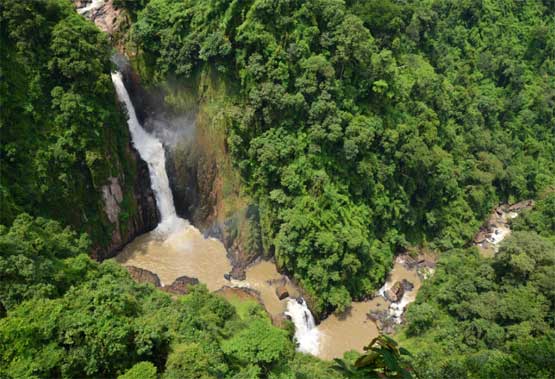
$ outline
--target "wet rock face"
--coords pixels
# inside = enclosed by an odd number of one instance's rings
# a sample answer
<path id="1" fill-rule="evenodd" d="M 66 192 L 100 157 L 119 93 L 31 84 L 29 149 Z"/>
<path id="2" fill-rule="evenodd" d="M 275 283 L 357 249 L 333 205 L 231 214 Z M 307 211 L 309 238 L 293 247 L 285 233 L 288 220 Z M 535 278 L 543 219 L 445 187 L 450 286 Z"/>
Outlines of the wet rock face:
<path id="1" fill-rule="evenodd" d="M 105 206 L 105 211 L 109 221 L 113 224 L 118 222 L 120 210 L 119 204 L 122 202 L 123 198 L 122 190 L 118 178 L 114 177 L 109 177 L 109 183 L 103 186 L 101 190 Z"/>
<path id="2" fill-rule="evenodd" d="M 127 157 L 135 163 L 136 170 L 135 181 L 131 184 L 132 190 L 132 195 L 135 206 L 130 209 L 122 209 L 124 197 L 123 190 L 125 179 L 129 180 L 132 178 L 114 177 L 109 178 L 108 183 L 101 188 L 104 205 L 104 211 L 107 218 L 112 225 L 112 236 L 110 242 L 105 246 L 97 246 L 93 247 L 91 255 L 94 259 L 103 260 L 115 256 L 127 243 L 131 242 L 134 238 L 155 228 L 160 218 L 156 203 L 155 196 L 151 187 L 150 175 L 147 164 L 140 157 L 138 153 L 130 143 L 127 150 Z M 123 219 L 119 216 L 123 210 L 129 215 L 127 219 Z"/>
<path id="3" fill-rule="evenodd" d="M 88 18 L 96 24 L 99 29 L 109 34 L 114 33 L 118 28 L 118 16 L 120 15 L 121 11 L 113 6 L 113 0 L 72 0 L 76 8 L 77 12 Z"/>
<path id="4" fill-rule="evenodd" d="M 402 298 L 404 294 L 405 290 L 403 284 L 400 282 L 395 282 L 395 283 L 385 294 L 388 300 L 392 302 L 399 302 Z"/>
<path id="5" fill-rule="evenodd" d="M 276 288 L 275 293 L 276 291 L 276 296 L 281 300 L 285 299 L 285 298 L 289 297 L 289 293 L 286 287 L 284 286 L 280 286 Z"/>
<path id="6" fill-rule="evenodd" d="M 169 149 L 167 167 L 177 212 L 187 218 L 195 225 L 202 229 L 208 229 L 217 221 L 217 206 L 221 192 L 218 183 L 218 170 L 215 159 L 203 151 L 203 147 L 192 141 L 187 141 L 176 147 L 175 150 Z M 215 232 L 224 233 L 221 227 L 213 227 Z"/>
<path id="7" fill-rule="evenodd" d="M 408 292 L 413 290 L 414 288 L 414 284 L 407 280 L 408 279 L 403 279 L 401 282 L 402 287 L 404 291 L 404 292 Z"/>
<path id="8" fill-rule="evenodd" d="M 132 279 L 138 283 L 148 283 L 152 284 L 156 287 L 160 287 L 161 283 L 158 275 L 148 270 L 133 266 L 126 266 L 127 271 L 129 272 Z"/>
<path id="9" fill-rule="evenodd" d="M 181 276 L 176 279 L 171 285 L 162 287 L 162 290 L 166 292 L 178 295 L 184 295 L 189 293 L 191 287 L 199 284 L 199 279 L 186 276 Z"/>

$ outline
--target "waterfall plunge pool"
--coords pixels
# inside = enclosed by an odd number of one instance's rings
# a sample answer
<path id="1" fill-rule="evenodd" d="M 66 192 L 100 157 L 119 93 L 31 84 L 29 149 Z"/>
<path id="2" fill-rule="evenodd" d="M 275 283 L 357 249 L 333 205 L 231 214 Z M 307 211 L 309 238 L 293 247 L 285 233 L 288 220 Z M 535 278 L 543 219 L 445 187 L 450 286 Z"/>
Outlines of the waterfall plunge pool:
<path id="1" fill-rule="evenodd" d="M 196 278 L 207 286 L 209 290 L 215 291 L 226 285 L 231 286 L 252 288 L 258 292 L 265 307 L 272 317 L 283 315 L 289 316 L 295 325 L 295 335 L 299 351 L 315 355 L 325 359 L 331 359 L 342 356 L 344 352 L 354 349 L 360 351 L 379 333 L 376 323 L 369 319 L 368 313 L 374 310 L 384 310 L 398 323 L 404 306 L 414 299 L 421 282 L 415 270 L 408 270 L 398 258 L 388 280 L 380 293 L 384 294 L 395 282 L 403 279 L 410 280 L 413 287 L 412 292 L 405 294 L 399 304 L 390 302 L 383 296 L 379 296 L 370 301 L 356 302 L 342 315 L 332 315 L 316 325 L 304 299 L 292 299 L 298 297 L 300 292 L 286 277 L 278 273 L 274 264 L 266 261 L 259 262 L 246 269 L 246 281 L 228 281 L 223 276 L 232 269 L 223 244 L 216 239 L 204 238 L 200 231 L 183 219 L 177 216 L 165 166 L 165 154 L 163 145 L 156 137 L 146 132 L 140 124 L 120 73 L 112 73 L 112 79 L 119 99 L 126 107 L 129 115 L 128 124 L 134 146 L 148 165 L 153 190 L 161 217 L 161 222 L 155 230 L 138 237 L 124 248 L 115 260 L 123 265 L 130 265 L 145 269 L 157 274 L 164 284 L 170 284 L 177 278 L 184 275 Z M 280 301 L 275 292 L 278 285 L 285 285 L 290 297 Z"/>

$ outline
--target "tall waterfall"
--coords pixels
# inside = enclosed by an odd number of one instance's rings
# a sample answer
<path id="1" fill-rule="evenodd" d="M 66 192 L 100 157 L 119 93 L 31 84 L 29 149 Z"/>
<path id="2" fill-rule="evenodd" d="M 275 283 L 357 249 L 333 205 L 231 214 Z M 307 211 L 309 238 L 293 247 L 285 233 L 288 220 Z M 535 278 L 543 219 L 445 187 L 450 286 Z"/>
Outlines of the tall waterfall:
<path id="1" fill-rule="evenodd" d="M 116 72 L 112 74 L 112 80 L 116 90 L 118 98 L 125 104 L 129 116 L 128 125 L 134 145 L 141 157 L 148 165 L 152 188 L 156 197 L 157 205 L 162 220 L 155 230 L 164 236 L 163 246 L 170 251 L 186 252 L 191 251 L 191 246 L 186 246 L 194 242 L 188 234 L 179 233 L 188 225 L 187 221 L 177 216 L 165 166 L 165 150 L 160 140 L 145 131 L 138 121 L 134 107 L 123 82 L 121 73 Z M 286 314 L 292 318 L 295 327 L 295 337 L 299 345 L 298 350 L 308 354 L 319 355 L 320 332 L 315 325 L 314 318 L 303 299 L 298 300 L 288 299 Z M 189 256 L 186 262 L 195 261 Z M 223 279 L 223 273 L 218 273 L 218 277 Z M 200 274 L 204 270 L 200 270 L 194 274 Z M 182 261 L 181 255 L 178 261 Z M 224 253 L 223 258 L 227 261 Z M 211 261 L 210 267 L 214 266 Z"/>
<path id="2" fill-rule="evenodd" d="M 320 332 L 315 325 L 314 318 L 306 304 L 305 300 L 301 298 L 300 300 L 289 299 L 288 301 L 286 314 L 290 317 L 295 326 L 295 337 L 298 343 L 298 351 L 314 355 L 318 355 L 319 351 Z"/>
<path id="3" fill-rule="evenodd" d="M 187 225 L 187 221 L 177 216 L 165 166 L 166 161 L 164 148 L 161 142 L 156 138 L 145 131 L 140 124 L 137 118 L 135 110 L 128 93 L 123 82 L 121 72 L 116 72 L 111 75 L 118 97 L 125 105 L 129 116 L 128 125 L 131 135 L 133 144 L 139 153 L 141 157 L 148 165 L 152 188 L 155 195 L 158 209 L 160 213 L 161 220 L 156 230 L 164 234 L 172 232 Z"/>

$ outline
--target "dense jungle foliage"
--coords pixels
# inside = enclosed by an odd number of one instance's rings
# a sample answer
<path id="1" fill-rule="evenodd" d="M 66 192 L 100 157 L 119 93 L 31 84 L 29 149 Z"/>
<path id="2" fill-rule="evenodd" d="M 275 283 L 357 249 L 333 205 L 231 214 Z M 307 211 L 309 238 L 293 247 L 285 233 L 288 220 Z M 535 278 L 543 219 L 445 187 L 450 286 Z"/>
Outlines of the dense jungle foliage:
<path id="1" fill-rule="evenodd" d="M 261 208 L 262 237 L 266 250 L 273 252 L 280 266 L 294 275 L 312 296 L 315 310 L 344 309 L 352 299 L 364 298 L 381 284 L 395 251 L 416 243 L 440 250 L 462 247 L 469 241 L 491 208 L 499 202 L 533 197 L 555 183 L 554 99 L 555 95 L 555 26 L 551 1 L 452 1 L 448 0 L 412 1 L 377 0 L 359 1 L 316 0 L 197 1 L 151 0 L 131 9 L 136 20 L 130 31 L 154 83 L 191 81 L 198 71 L 209 67 L 235 86 L 230 92 L 231 104 L 227 109 L 229 148 L 248 188 Z"/>
<path id="2" fill-rule="evenodd" d="M 538 202 L 534 209 L 515 219 L 513 223 L 514 232 L 501 246 L 494 258 L 482 258 L 475 249 L 454 249 L 443 254 L 433 278 L 423 285 L 415 304 L 410 306 L 407 315 L 408 326 L 404 334 L 409 338 L 402 343 L 416 353 L 415 364 L 421 378 L 478 378 L 491 379 L 550 378 L 555 376 L 555 267 L 555 192 L 551 192 Z"/>
<path id="3" fill-rule="evenodd" d="M 79 16 L 68 1 L 26 1 L 4 0 L 0 4 L 0 78 L 0 129 L 1 135 L 0 196 L 1 202 L 0 223 L 9 225 L 21 211 L 37 216 L 50 217 L 88 232 L 96 246 L 105 246 L 110 240 L 113 227 L 103 211 L 101 187 L 109 182 L 110 177 L 118 178 L 124 191 L 120 220 L 123 225 L 136 208 L 132 192 L 132 186 L 136 169 L 129 151 L 129 140 L 124 118 L 114 97 L 115 92 L 110 78 L 111 60 L 111 47 L 106 36 L 91 23 Z"/>
<path id="4" fill-rule="evenodd" d="M 345 309 L 351 300 L 367 297 L 382 283 L 396 251 L 418 244 L 442 252 L 434 278 L 425 283 L 407 314 L 407 325 L 401 332 L 402 343 L 413 353 L 414 374 L 422 378 L 550 378 L 555 376 L 555 130 L 555 5 L 552 0 L 509 1 L 501 0 L 313 0 L 114 0 L 114 5 L 129 12 L 131 41 L 151 85 L 190 82 L 206 71 L 229 83 L 225 109 L 227 145 L 246 187 L 259 206 L 263 247 L 309 292 L 316 313 Z M 339 367 L 296 352 L 290 330 L 275 328 L 258 303 L 230 303 L 199 286 L 176 300 L 150 286 L 135 284 L 124 269 L 112 262 L 97 263 L 88 257 L 93 245 L 105 243 L 112 232 L 102 208 L 100 189 L 110 176 L 124 179 L 125 219 L 133 209 L 130 186 L 136 173 L 129 156 L 125 116 L 118 105 L 109 76 L 111 47 L 106 36 L 75 12 L 68 0 L 0 1 L 0 225 L 0 377 L 17 378 L 276 378 L 332 378 L 396 375 L 398 348 L 386 342 L 357 361 L 367 362 L 373 351 L 388 350 L 378 360 L 388 367 L 354 367 L 360 354 L 347 354 Z M 485 258 L 467 244 L 494 205 L 526 198 L 537 199 L 535 208 L 512 221 L 513 232 L 493 258 Z"/>
<path id="5" fill-rule="evenodd" d="M 120 378 L 124 379 L 239 378 L 342 378 L 325 362 L 296 352 L 289 331 L 273 327 L 266 313 L 257 302 L 241 302 L 233 306 L 222 298 L 210 293 L 202 285 L 195 287 L 191 293 L 177 300 L 149 285 L 139 285 L 133 282 L 125 269 L 110 260 L 100 264 L 86 256 L 90 241 L 86 235 L 79 235 L 53 221 L 20 214 L 10 228 L 0 226 L 0 297 L 9 314 L 0 319 L 0 378 Z"/>
<path id="6" fill-rule="evenodd" d="M 40 0 L 29 2 L 8 0 L 0 2 L 1 40 L 1 184 L 2 188 L 0 232 L 0 378 L 120 378 L 124 379 L 223 378 L 343 378 L 342 374 L 332 369 L 332 364 L 296 352 L 291 328 L 281 329 L 273 326 L 267 314 L 256 301 L 231 303 L 211 293 L 202 285 L 193 288 L 191 293 L 176 300 L 151 286 L 134 283 L 125 269 L 111 261 L 95 262 L 88 256 L 94 244 L 103 238 L 103 210 L 99 204 L 99 188 L 109 176 L 135 175 L 135 167 L 126 167 L 128 138 L 124 114 L 120 111 L 109 76 L 111 50 L 106 37 L 89 22 L 77 15 L 67 0 Z M 77 234 L 67 224 L 82 226 L 89 233 Z M 374 364 L 373 369 L 379 372 L 384 369 Z M 358 358 L 355 353 L 347 363 Z"/>

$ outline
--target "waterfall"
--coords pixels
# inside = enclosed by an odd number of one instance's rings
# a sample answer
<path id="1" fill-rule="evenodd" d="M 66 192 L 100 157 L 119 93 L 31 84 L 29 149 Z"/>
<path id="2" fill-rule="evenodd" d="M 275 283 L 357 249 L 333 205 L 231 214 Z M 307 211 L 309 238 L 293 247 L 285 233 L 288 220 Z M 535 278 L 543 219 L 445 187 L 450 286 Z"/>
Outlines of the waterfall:
<path id="1" fill-rule="evenodd" d="M 298 344 L 298 351 L 314 355 L 318 355 L 319 351 L 320 332 L 315 325 L 314 318 L 306 304 L 305 300 L 301 298 L 300 300 L 289 299 L 287 305 L 287 310 L 285 314 L 290 317 L 295 326 L 295 338 Z"/>
<path id="2" fill-rule="evenodd" d="M 106 0 L 92 0 L 92 2 L 88 5 L 85 7 L 78 9 L 77 10 L 78 13 L 84 15 L 91 11 L 93 11 L 99 8 L 104 5 L 105 1 Z"/>
<path id="3" fill-rule="evenodd" d="M 180 229 L 187 225 L 187 221 L 177 216 L 165 166 L 166 161 L 164 148 L 161 142 L 155 137 L 144 130 L 138 121 L 135 110 L 128 93 L 123 82 L 121 72 L 116 72 L 111 75 L 119 100 L 124 103 L 128 113 L 128 125 L 133 144 L 141 157 L 148 164 L 152 188 L 156 198 L 157 207 L 160 214 L 161 220 L 156 230 L 162 234 L 166 234 Z"/>

